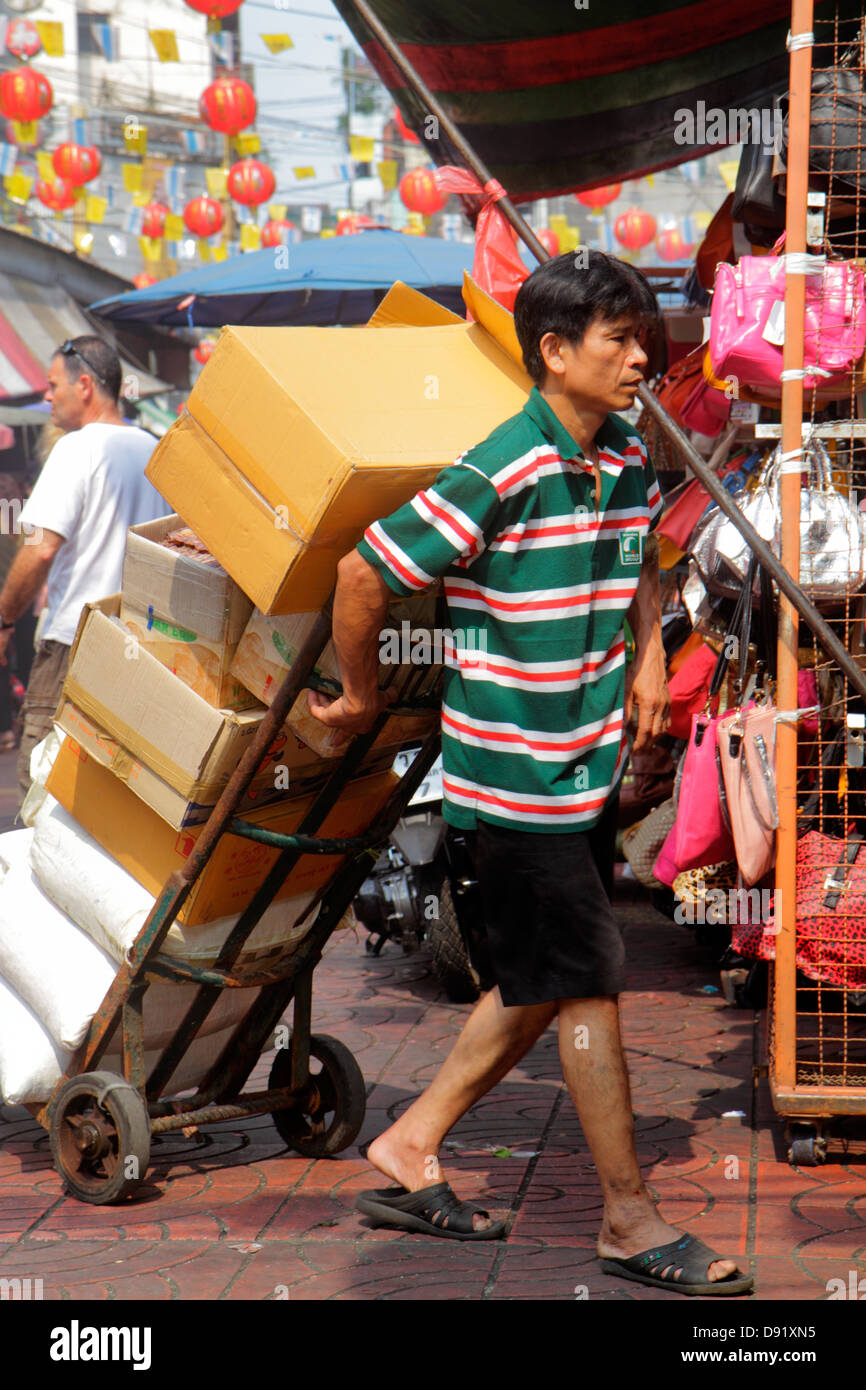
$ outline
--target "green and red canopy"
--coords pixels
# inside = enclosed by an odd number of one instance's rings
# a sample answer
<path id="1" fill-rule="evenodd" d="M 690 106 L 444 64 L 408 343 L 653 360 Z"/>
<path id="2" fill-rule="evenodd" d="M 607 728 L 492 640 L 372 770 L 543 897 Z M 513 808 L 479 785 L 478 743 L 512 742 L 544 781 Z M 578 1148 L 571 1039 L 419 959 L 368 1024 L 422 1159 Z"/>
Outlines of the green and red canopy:
<path id="1" fill-rule="evenodd" d="M 789 60 L 785 42 L 790 26 L 791 0 L 592 0 L 582 9 L 567 0 L 370 0 L 371 8 L 482 159 L 513 196 L 531 199 L 649 173 L 710 153 L 718 143 L 685 145 L 676 141 L 677 110 L 737 110 L 772 106 L 773 96 L 787 89 Z M 333 0 L 415 132 L 424 134 L 427 112 L 358 16 L 350 0 Z M 863 12 L 862 0 L 816 0 L 817 42 L 849 41 Z M 459 162 L 446 139 L 429 139 L 431 157 L 437 164 Z M 830 49 L 815 51 L 815 65 L 830 66 L 834 54 Z"/>

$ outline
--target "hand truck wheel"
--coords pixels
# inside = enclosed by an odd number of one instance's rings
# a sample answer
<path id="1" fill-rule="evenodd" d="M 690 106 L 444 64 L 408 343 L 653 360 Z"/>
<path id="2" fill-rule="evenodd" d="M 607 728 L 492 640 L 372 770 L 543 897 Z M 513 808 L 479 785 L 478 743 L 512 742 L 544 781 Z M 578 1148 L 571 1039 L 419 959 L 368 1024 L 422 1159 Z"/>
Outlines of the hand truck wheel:
<path id="1" fill-rule="evenodd" d="M 151 1126 L 146 1106 L 138 1091 L 117 1074 L 105 1070 L 76 1076 L 64 1084 L 50 1105 L 50 1144 L 53 1161 L 71 1195 L 82 1201 L 98 1205 L 117 1202 L 135 1190 L 144 1179 L 150 1157 Z"/>
<path id="2" fill-rule="evenodd" d="M 366 1108 L 366 1091 L 363 1075 L 353 1054 L 344 1044 L 327 1035 L 312 1035 L 310 1039 L 310 1058 L 321 1062 L 321 1069 L 316 1072 L 311 1069 L 309 1088 L 301 1104 L 273 1112 L 274 1125 L 288 1147 L 306 1157 L 316 1158 L 330 1156 L 343 1151 L 354 1142 L 363 1124 Z M 292 1040 L 288 1046 L 278 1051 L 269 1075 L 269 1089 L 279 1089 L 291 1086 Z"/>

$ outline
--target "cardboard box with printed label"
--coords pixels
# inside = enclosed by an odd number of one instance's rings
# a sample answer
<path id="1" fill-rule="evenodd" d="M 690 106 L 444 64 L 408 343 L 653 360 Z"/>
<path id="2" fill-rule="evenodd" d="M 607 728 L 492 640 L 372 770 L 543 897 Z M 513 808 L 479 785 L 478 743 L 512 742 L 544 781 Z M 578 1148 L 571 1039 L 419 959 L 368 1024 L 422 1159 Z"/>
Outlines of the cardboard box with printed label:
<path id="1" fill-rule="evenodd" d="M 46 788 L 89 834 L 148 891 L 157 896 L 172 873 L 182 868 L 201 834 L 201 826 L 178 831 L 166 823 L 126 785 L 72 738 L 66 737 L 47 780 Z M 243 911 L 279 856 L 278 849 L 228 833 L 220 838 L 205 868 L 190 893 L 178 918 L 191 927 Z M 372 823 L 399 779 L 389 771 L 350 781 L 319 832 L 330 839 L 362 834 Z M 278 901 L 316 890 L 329 878 L 340 861 L 340 856 L 306 855 L 299 860 L 274 898 Z M 247 813 L 244 819 L 270 830 L 286 834 L 297 830 L 312 803 L 311 797 L 278 803 Z"/>
<path id="2" fill-rule="evenodd" d="M 432 707 L 420 715 L 392 714 L 374 744 L 377 750 L 422 741 L 437 724 L 441 713 L 434 692 L 441 669 L 443 633 L 435 627 L 436 594 L 427 593 L 419 597 L 392 603 L 380 640 L 380 688 L 392 686 L 406 699 L 430 698 Z M 232 672 L 258 699 L 271 704 L 299 650 L 316 620 L 316 614 L 264 615 L 255 608 L 236 652 Z M 350 737 L 324 725 L 310 713 L 306 689 L 295 702 L 286 721 L 289 729 L 321 757 L 338 757 L 346 750 Z M 317 676 L 339 681 L 339 666 L 332 641 L 327 644 L 315 668 Z M 430 663 L 413 662 L 414 655 Z"/>
<path id="3" fill-rule="evenodd" d="M 252 610 L 252 603 L 222 567 L 187 556 L 162 544 L 165 538 L 185 525 L 176 514 L 134 527 L 129 530 L 124 564 L 121 618 L 143 647 L 211 705 L 224 709 L 250 708 L 249 692 L 232 676 L 230 670 L 235 650 Z"/>
<path id="4" fill-rule="evenodd" d="M 400 283 L 391 290 L 369 325 L 359 328 L 227 327 L 190 395 L 186 413 L 167 431 L 148 464 L 146 475 L 263 613 L 318 612 L 334 586 L 338 560 L 356 544 L 367 525 L 400 507 L 459 456 L 524 406 L 531 383 L 516 355 L 512 317 L 474 287 L 464 292 L 476 321 L 467 322 Z"/>
<path id="5" fill-rule="evenodd" d="M 263 703 L 244 711 L 216 710 L 137 644 L 118 620 L 119 597 L 86 606 L 73 643 L 59 721 L 64 728 L 172 826 L 179 828 L 205 821 L 265 716 Z M 253 782 L 244 804 L 251 805 L 303 793 L 309 786 L 320 784 L 335 765 L 324 761 L 286 729 L 274 741 Z"/>

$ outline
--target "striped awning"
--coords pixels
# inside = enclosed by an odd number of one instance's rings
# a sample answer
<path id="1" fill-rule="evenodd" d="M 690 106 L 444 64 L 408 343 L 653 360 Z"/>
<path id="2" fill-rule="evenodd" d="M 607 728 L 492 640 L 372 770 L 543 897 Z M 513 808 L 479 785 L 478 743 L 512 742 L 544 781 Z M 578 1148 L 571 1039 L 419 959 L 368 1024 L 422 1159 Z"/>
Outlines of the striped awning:
<path id="1" fill-rule="evenodd" d="M 581 7 L 566 0 L 442 0 L 423 5 L 414 0 L 369 0 L 372 9 L 465 137 L 510 194 L 528 199 L 582 189 L 671 167 L 719 149 L 716 130 L 702 143 L 677 143 L 677 111 L 731 111 L 772 106 L 772 96 L 787 89 L 789 64 L 786 40 L 791 20 L 791 0 L 593 0 Z M 436 164 L 463 162 L 446 140 L 436 137 L 435 122 L 358 16 L 350 0 L 333 1 Z M 862 15 L 862 0 L 814 0 L 819 42 L 833 40 L 833 20 L 857 25 Z M 814 59 L 821 67 L 831 64 L 832 53 Z"/>
<path id="2" fill-rule="evenodd" d="M 47 390 L 47 374 L 52 354 L 66 339 L 101 332 L 95 329 L 72 298 L 56 285 L 43 285 L 23 277 L 0 273 L 0 400 L 8 403 L 31 400 Z M 171 389 L 168 385 L 125 359 L 120 353 L 124 377 L 134 377 L 138 397 L 148 397 Z"/>

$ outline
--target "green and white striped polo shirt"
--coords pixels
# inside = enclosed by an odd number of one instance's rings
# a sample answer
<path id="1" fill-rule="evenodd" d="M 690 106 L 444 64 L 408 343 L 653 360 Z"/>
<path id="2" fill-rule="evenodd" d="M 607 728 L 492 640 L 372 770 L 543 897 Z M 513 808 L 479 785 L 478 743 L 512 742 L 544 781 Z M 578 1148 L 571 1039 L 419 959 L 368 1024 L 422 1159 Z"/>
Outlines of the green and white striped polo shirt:
<path id="1" fill-rule="evenodd" d="M 609 414 L 597 436 L 602 483 L 598 510 L 592 466 L 536 388 L 522 411 L 465 454 L 400 510 L 369 527 L 358 549 L 401 596 L 422 590 L 442 576 L 454 649 L 445 677 L 442 714 L 444 813 L 450 824 L 471 830 L 479 819 L 514 829 L 565 833 L 592 828 L 624 767 L 627 752 L 623 718 L 625 661 L 624 620 L 637 588 L 645 538 L 660 516 L 663 501 L 644 442 L 624 419 Z"/>

